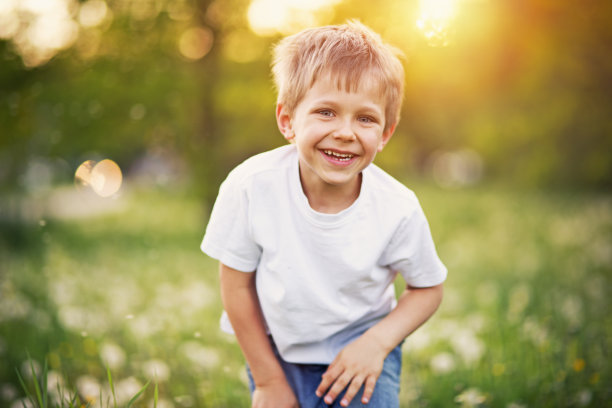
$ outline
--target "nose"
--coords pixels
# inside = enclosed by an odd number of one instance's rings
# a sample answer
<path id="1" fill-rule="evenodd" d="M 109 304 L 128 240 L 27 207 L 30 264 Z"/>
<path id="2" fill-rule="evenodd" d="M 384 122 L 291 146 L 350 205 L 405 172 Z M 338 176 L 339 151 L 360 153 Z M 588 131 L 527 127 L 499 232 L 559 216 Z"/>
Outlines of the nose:
<path id="1" fill-rule="evenodd" d="M 334 138 L 340 141 L 346 142 L 350 142 L 355 140 L 355 135 L 351 125 L 351 120 L 344 120 L 340 122 L 339 126 L 333 134 Z"/>

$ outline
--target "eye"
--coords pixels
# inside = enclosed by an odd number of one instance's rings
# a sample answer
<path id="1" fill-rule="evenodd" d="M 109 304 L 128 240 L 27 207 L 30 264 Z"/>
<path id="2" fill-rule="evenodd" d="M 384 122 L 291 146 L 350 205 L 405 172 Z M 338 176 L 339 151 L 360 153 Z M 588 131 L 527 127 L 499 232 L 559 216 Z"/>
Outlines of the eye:
<path id="1" fill-rule="evenodd" d="M 315 112 L 318 114 L 327 117 L 332 117 L 334 114 L 332 110 L 328 109 L 322 109 Z"/>
<path id="2" fill-rule="evenodd" d="M 375 123 L 376 123 L 376 119 L 372 117 L 368 116 L 361 116 L 357 119 L 361 122 L 366 124 Z"/>

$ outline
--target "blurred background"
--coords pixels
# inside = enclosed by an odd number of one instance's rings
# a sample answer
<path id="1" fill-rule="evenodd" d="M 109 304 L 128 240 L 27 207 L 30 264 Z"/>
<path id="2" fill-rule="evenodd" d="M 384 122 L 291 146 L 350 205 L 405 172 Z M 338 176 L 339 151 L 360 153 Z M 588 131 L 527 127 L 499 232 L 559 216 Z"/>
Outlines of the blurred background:
<path id="1" fill-rule="evenodd" d="M 48 364 L 50 395 L 58 401 L 58 387 L 96 406 L 112 406 L 106 368 L 112 371 L 119 404 L 125 404 L 149 379 L 159 385 L 159 407 L 248 407 L 243 364 L 237 344 L 216 329 L 221 308 L 215 263 L 197 250 L 218 188 L 228 171 L 250 155 L 284 144 L 274 119 L 275 96 L 269 68 L 271 46 L 283 36 L 308 27 L 359 19 L 404 53 L 406 88 L 401 124 L 377 163 L 416 191 L 429 218 L 440 255 L 450 269 L 446 297 L 440 312 L 405 343 L 402 406 L 529 407 L 606 406 L 612 398 L 609 358 L 612 329 L 608 295 L 612 265 L 612 53 L 612 2 L 597 0 L 575 3 L 546 0 L 213 0 L 0 0 L 0 406 L 24 406 L 18 371 L 31 386 L 31 361 L 36 372 Z M 136 403 L 152 407 L 152 385 Z"/>

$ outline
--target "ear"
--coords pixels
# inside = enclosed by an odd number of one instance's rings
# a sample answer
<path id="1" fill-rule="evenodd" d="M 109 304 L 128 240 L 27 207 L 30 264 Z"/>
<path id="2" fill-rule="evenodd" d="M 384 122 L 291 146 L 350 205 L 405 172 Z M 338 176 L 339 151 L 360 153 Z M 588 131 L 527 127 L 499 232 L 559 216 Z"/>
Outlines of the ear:
<path id="1" fill-rule="evenodd" d="M 281 103 L 277 103 L 276 110 L 276 118 L 278 127 L 280 131 L 283 135 L 287 141 L 292 142 L 295 136 L 292 127 L 292 123 L 291 116 L 288 111 Z"/>
<path id="2" fill-rule="evenodd" d="M 382 137 L 379 143 L 378 148 L 378 152 L 381 152 L 385 146 L 389 141 L 395 130 L 397 123 L 393 123 L 386 131 L 383 132 Z"/>

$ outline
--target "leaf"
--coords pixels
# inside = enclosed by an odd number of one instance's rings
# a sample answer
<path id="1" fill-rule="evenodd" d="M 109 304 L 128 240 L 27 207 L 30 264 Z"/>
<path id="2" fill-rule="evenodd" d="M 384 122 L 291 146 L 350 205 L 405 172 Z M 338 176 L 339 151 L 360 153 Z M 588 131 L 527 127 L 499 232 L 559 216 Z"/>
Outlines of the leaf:
<path id="1" fill-rule="evenodd" d="M 107 365 L 107 376 L 109 383 L 109 384 L 111 391 L 112 397 L 113 395 L 114 408 L 117 408 L 117 404 L 116 397 L 111 374 L 110 369 Z"/>
<path id="2" fill-rule="evenodd" d="M 158 385 L 156 382 L 154 392 L 154 408 L 158 407 L 157 406 L 158 398 Z"/>
<path id="3" fill-rule="evenodd" d="M 33 361 L 32 360 L 28 352 L 28 357 L 34 385 L 35 387 L 36 397 L 40 408 L 46 408 L 43 402 L 40 388 L 34 367 Z"/>
<path id="4" fill-rule="evenodd" d="M 132 397 L 132 398 L 128 403 L 127 408 L 130 408 L 131 406 L 146 389 L 148 386 L 150 382 L 149 380 L 138 392 L 137 394 Z"/>
<path id="5" fill-rule="evenodd" d="M 41 380 L 42 396 L 42 400 L 43 404 L 42 407 L 47 408 L 49 404 L 48 399 L 48 389 L 47 391 L 48 383 L 48 365 L 47 360 L 45 357 L 43 368 L 42 376 Z"/>

